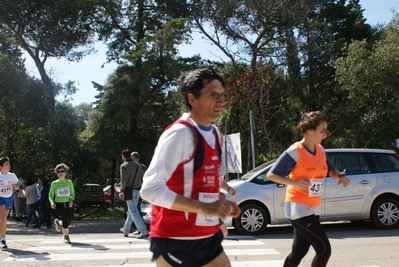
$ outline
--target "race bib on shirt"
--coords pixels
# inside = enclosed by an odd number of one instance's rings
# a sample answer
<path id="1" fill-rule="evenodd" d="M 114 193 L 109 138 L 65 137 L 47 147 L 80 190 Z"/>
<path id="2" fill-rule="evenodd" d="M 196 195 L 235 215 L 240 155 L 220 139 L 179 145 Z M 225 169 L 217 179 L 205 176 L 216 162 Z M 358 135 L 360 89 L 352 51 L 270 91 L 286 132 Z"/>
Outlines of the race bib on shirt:
<path id="1" fill-rule="evenodd" d="M 9 192 L 12 192 L 12 186 L 10 185 L 8 186 L 0 186 L 0 196 L 7 196 L 11 193 Z"/>
<path id="2" fill-rule="evenodd" d="M 308 191 L 308 193 L 309 197 L 313 197 L 320 196 L 324 191 L 324 177 L 323 179 L 311 178 L 310 181 L 310 185 Z"/>
<path id="3" fill-rule="evenodd" d="M 12 195 L 13 188 L 12 187 L 13 182 L 11 181 L 7 181 L 1 180 L 0 183 L 0 196 L 4 197 L 8 197 Z"/>
<path id="4" fill-rule="evenodd" d="M 197 214 L 195 224 L 198 226 L 211 226 L 218 225 L 219 223 L 219 218 L 215 216 L 208 216 L 201 214 Z M 202 202 L 209 203 L 211 203 L 217 201 L 219 197 L 219 193 L 206 193 L 201 192 L 200 191 L 198 200 Z"/>
<path id="5" fill-rule="evenodd" d="M 69 197 L 70 195 L 70 188 L 66 187 L 62 187 L 64 188 L 59 188 L 57 189 L 57 193 L 58 197 Z"/>

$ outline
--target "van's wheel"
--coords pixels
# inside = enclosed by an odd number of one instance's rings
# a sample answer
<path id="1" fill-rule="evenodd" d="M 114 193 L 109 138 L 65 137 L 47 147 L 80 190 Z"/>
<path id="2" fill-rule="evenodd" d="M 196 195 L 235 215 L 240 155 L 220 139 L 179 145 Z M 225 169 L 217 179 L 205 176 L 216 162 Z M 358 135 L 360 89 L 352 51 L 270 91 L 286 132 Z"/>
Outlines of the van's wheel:
<path id="1" fill-rule="evenodd" d="M 268 215 L 266 211 L 263 207 L 258 204 L 252 203 L 248 203 L 250 204 L 245 204 L 240 207 L 242 212 L 239 217 L 234 219 L 234 225 L 237 230 L 242 234 L 247 235 L 256 235 L 261 234 L 266 230 L 267 224 L 269 220 Z"/>
<path id="2" fill-rule="evenodd" d="M 399 227 L 399 202 L 391 198 L 383 198 L 378 200 L 373 204 L 371 212 L 371 219 L 373 223 L 377 226 L 382 229 L 391 229 Z"/>

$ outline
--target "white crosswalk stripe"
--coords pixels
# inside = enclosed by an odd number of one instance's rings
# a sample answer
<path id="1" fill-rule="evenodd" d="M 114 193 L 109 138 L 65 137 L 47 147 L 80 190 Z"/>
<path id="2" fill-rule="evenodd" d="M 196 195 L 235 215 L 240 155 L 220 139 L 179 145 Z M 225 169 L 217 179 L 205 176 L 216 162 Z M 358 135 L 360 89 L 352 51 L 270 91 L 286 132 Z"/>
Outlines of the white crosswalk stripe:
<path id="1" fill-rule="evenodd" d="M 90 237 L 74 237 L 72 240 L 72 245 L 66 245 L 61 242 L 60 238 L 50 237 L 47 239 L 23 239 L 9 240 L 10 247 L 13 246 L 12 242 L 28 244 L 30 245 L 18 254 L 11 255 L 2 262 L 17 262 L 26 263 L 36 261 L 46 261 L 50 266 L 52 262 L 59 262 L 58 265 L 64 261 L 70 263 L 69 266 L 73 265 L 72 262 L 91 263 L 85 267 L 97 266 L 98 267 L 134 267 L 153 267 L 156 265 L 150 262 L 152 254 L 149 250 L 149 240 L 141 240 L 130 238 L 97 238 L 89 236 Z M 273 248 L 268 247 L 262 242 L 250 236 L 236 236 L 232 235 L 223 241 L 223 246 L 226 253 L 230 258 L 233 267 L 273 267 L 282 266 L 284 260 L 267 260 L 267 256 L 272 255 L 280 256 L 281 254 Z M 115 264 L 117 259 L 127 261 L 122 264 Z M 257 259 L 252 261 L 251 257 Z M 261 258 L 266 260 L 258 260 Z M 73 266 L 80 266 L 78 264 Z M 113 262 L 113 264 L 108 263 Z"/>
<path id="2" fill-rule="evenodd" d="M 112 267 L 153 267 L 156 265 L 150 261 L 152 254 L 149 250 L 149 240 L 140 240 L 132 238 L 107 238 L 107 236 L 103 236 L 99 238 L 94 235 L 86 235 L 83 237 L 77 237 L 72 239 L 72 245 L 67 245 L 62 243 L 59 237 L 49 237 L 46 239 L 31 239 L 27 238 L 23 239 L 8 240 L 9 247 L 13 247 L 24 246 L 24 248 L 16 250 L 3 260 L 2 266 L 36 266 L 33 262 L 41 262 L 45 261 L 47 266 L 53 266 Z M 229 257 L 233 267 L 281 267 L 284 262 L 285 256 L 275 249 L 251 236 L 238 236 L 230 235 L 223 242 L 223 246 L 226 253 Z M 22 265 L 15 265 L 19 262 Z"/>

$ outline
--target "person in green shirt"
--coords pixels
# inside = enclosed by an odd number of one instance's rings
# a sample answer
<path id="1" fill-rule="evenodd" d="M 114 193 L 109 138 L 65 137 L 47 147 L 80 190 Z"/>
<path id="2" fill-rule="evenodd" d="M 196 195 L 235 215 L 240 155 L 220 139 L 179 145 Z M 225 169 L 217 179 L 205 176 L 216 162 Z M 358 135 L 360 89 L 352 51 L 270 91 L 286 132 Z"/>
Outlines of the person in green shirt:
<path id="1" fill-rule="evenodd" d="M 67 165 L 63 163 L 56 165 L 54 170 L 57 175 L 58 179 L 51 183 L 49 194 L 49 198 L 50 204 L 52 209 L 55 209 L 55 213 L 57 217 L 54 221 L 56 231 L 60 232 L 62 230 L 64 237 L 64 243 L 71 244 L 69 236 L 69 226 L 71 222 L 73 209 L 73 203 L 75 195 L 73 184 L 71 180 L 65 178 L 69 169 Z"/>

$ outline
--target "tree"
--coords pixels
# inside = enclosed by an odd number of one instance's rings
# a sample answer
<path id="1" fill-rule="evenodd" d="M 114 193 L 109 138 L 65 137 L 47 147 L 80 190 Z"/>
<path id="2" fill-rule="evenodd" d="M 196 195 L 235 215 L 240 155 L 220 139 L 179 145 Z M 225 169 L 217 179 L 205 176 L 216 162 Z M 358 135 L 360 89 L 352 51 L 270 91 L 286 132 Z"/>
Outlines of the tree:
<path id="1" fill-rule="evenodd" d="M 227 96 L 226 101 L 226 106 L 223 113 L 223 118 L 226 120 L 228 132 L 240 132 L 241 140 L 244 144 L 250 144 L 250 129 L 249 114 L 251 107 L 255 108 L 255 122 L 254 136 L 256 140 L 255 145 L 255 151 L 257 156 L 256 165 L 272 159 L 282 151 L 286 142 L 291 142 L 293 138 L 287 115 L 281 111 L 286 109 L 286 104 L 281 96 L 286 89 L 286 82 L 282 73 L 276 70 L 275 66 L 259 61 L 257 65 L 257 72 L 255 75 L 250 68 L 243 64 L 241 74 L 232 71 L 231 65 L 225 68 L 226 81 L 228 85 L 226 89 Z M 246 150 L 242 152 L 243 159 L 248 158 L 247 165 L 243 164 L 244 170 L 249 170 L 252 168 L 249 160 L 251 153 L 248 145 Z"/>
<path id="2" fill-rule="evenodd" d="M 347 92 L 348 98 L 345 111 L 340 115 L 350 118 L 350 125 L 342 129 L 342 134 L 337 141 L 346 146 L 378 148 L 386 148 L 393 149 L 395 146 L 394 140 L 398 138 L 399 128 L 397 121 L 399 117 L 399 104 L 397 80 L 399 76 L 399 16 L 397 13 L 392 20 L 381 33 L 382 39 L 375 43 L 371 49 L 366 40 L 353 42 L 344 56 L 337 59 L 336 64 L 337 79 L 342 89 Z"/>
<path id="3" fill-rule="evenodd" d="M 0 28 L 13 37 L 21 48 L 27 52 L 34 61 L 43 82 L 46 86 L 46 98 L 49 106 L 54 110 L 55 104 L 55 97 L 62 88 L 56 85 L 45 69 L 45 64 L 48 58 L 53 57 L 59 58 L 64 57 L 68 60 L 78 60 L 88 53 L 93 51 L 85 46 L 92 44 L 94 38 L 93 20 L 96 10 L 96 0 L 74 0 L 52 1 L 44 0 L 34 1 L 26 0 L 16 1 L 0 0 Z"/>
<path id="4" fill-rule="evenodd" d="M 175 19 L 183 19 L 187 17 L 188 10 L 184 1 L 174 0 L 157 0 L 153 1 L 147 0 L 103 0 L 99 2 L 100 6 L 96 21 L 97 31 L 100 41 L 104 41 L 108 45 L 107 57 L 108 61 L 114 61 L 120 63 L 124 62 L 123 57 L 135 51 L 138 43 L 145 38 L 154 34 L 169 22 Z M 180 26 L 176 31 L 181 30 L 181 36 L 188 41 L 189 36 L 185 34 L 189 32 L 189 28 L 182 29 Z"/>
<path id="5" fill-rule="evenodd" d="M 249 109 L 255 113 L 255 124 L 266 126 L 265 122 L 270 120 L 277 115 L 282 116 L 283 109 L 277 107 L 281 104 L 276 104 L 274 109 L 268 111 L 268 118 L 262 110 L 268 107 L 254 96 L 265 88 L 269 85 L 262 85 L 263 80 L 257 81 L 256 79 L 263 77 L 264 73 L 258 75 L 258 71 L 263 72 L 265 66 L 262 62 L 273 64 L 273 70 L 283 70 L 286 63 L 285 52 L 289 44 L 290 31 L 301 24 L 319 1 L 295 1 L 287 0 L 283 1 L 267 0 L 219 1 L 190 1 L 192 12 L 192 19 L 194 24 L 206 38 L 230 59 L 235 76 L 248 78 L 246 85 L 240 89 L 247 92 L 243 94 L 238 94 L 245 106 L 240 106 L 245 112 L 238 116 L 247 119 L 247 127 L 249 123 L 248 118 Z M 288 90 L 276 90 L 270 94 L 266 94 L 269 102 L 276 103 L 286 97 Z M 266 140 L 272 140 L 275 133 L 263 127 L 262 132 L 263 136 L 267 134 Z M 270 155 L 271 151 L 266 152 L 261 157 L 262 161 L 265 155 Z M 246 64 L 249 69 L 242 69 L 242 63 Z M 258 136 L 254 143 L 261 143 Z M 248 150 L 250 144 L 248 141 Z"/>
<path id="6" fill-rule="evenodd" d="M 2 142 L 0 144 L 2 155 L 8 155 L 13 163 L 13 170 L 23 177 L 29 176 L 35 176 L 42 172 L 49 163 L 48 146 L 50 138 L 48 133 L 50 112 L 45 102 L 45 88 L 41 82 L 28 76 L 24 67 L 24 62 L 20 58 L 21 52 L 14 40 L 0 31 L 0 107 L 0 134 Z"/>
<path id="7" fill-rule="evenodd" d="M 234 1 L 216 0 L 218 1 L 190 1 L 192 12 L 192 17 L 194 24 L 206 38 L 231 60 L 233 66 L 242 61 L 247 62 L 254 74 L 256 71 L 256 67 L 259 57 L 268 58 L 276 55 L 282 51 L 283 46 L 281 46 L 286 29 L 289 29 L 299 24 L 318 1 L 308 1 L 302 0 L 298 1 L 290 0 L 281 1 L 273 0 L 256 0 Z"/>
<path id="8" fill-rule="evenodd" d="M 97 25 L 100 39 L 106 42 L 109 48 L 107 55 L 109 61 L 113 60 L 119 63 L 119 67 L 109 78 L 105 85 L 96 85 L 99 92 L 96 108 L 100 115 L 97 122 L 95 134 L 89 140 L 102 148 L 114 173 L 121 150 L 126 148 L 138 150 L 142 156 L 142 160 L 150 159 L 157 140 L 161 131 L 172 121 L 171 112 L 175 113 L 176 107 L 167 99 L 173 95 L 168 93 L 174 89 L 174 81 L 181 71 L 199 62 L 198 57 L 188 58 L 181 58 L 178 53 L 177 46 L 188 41 L 190 31 L 184 18 L 185 4 L 180 1 L 147 1 L 143 0 L 131 1 L 106 1 L 101 1 L 102 8 L 97 19 Z"/>
<path id="9" fill-rule="evenodd" d="M 343 52 L 353 40 L 361 40 L 369 38 L 372 36 L 371 26 L 365 23 L 361 8 L 358 0 L 327 0 L 310 14 L 309 18 L 300 26 L 297 41 L 299 52 L 298 56 L 301 60 L 302 77 L 298 87 L 293 90 L 295 96 L 301 104 L 303 111 L 320 110 L 324 109 L 326 113 L 329 113 L 329 109 L 333 107 L 337 108 L 343 97 L 342 93 L 336 90 L 335 86 L 333 61 L 342 55 Z"/>

